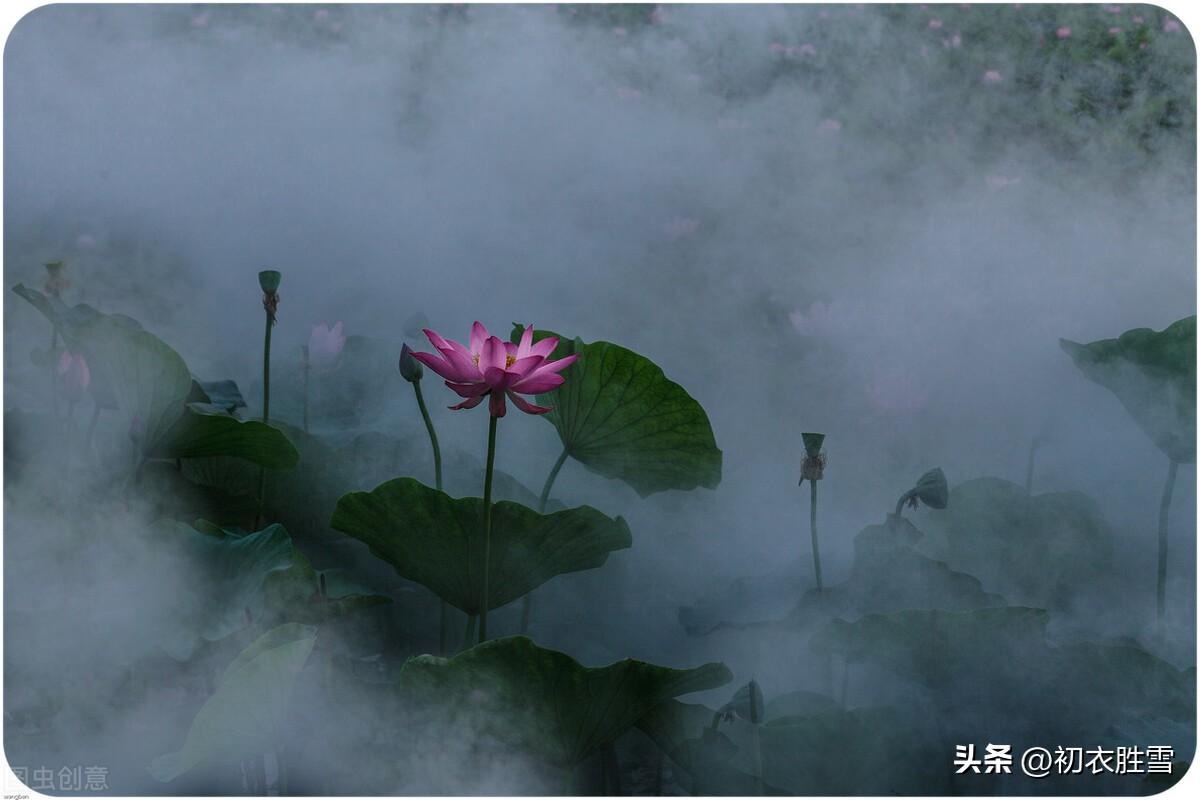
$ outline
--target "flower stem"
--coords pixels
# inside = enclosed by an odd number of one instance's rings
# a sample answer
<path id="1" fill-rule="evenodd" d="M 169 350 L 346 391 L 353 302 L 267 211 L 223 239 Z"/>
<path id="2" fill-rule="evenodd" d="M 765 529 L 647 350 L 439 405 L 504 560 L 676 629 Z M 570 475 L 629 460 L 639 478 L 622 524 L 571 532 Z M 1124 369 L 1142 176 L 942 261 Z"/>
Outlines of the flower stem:
<path id="1" fill-rule="evenodd" d="M 422 417 L 430 440 L 434 458 L 435 476 L 435 485 L 438 491 L 443 490 L 441 453 L 437 435 L 425 403 L 419 379 L 411 382 Z M 449 607 L 445 600 L 442 600 L 440 610 L 439 639 L 439 653 L 445 656 L 447 649 Z"/>
<path id="2" fill-rule="evenodd" d="M 902 516 L 902 511 L 905 503 L 915 496 L 915 490 L 910 490 L 900 497 L 897 503 L 894 514 L 897 517 Z"/>
<path id="3" fill-rule="evenodd" d="M 267 311 L 265 325 L 263 359 L 263 424 L 269 424 L 270 376 L 270 347 L 273 322 L 271 314 Z M 266 471 L 265 467 L 260 469 L 255 529 L 259 529 L 263 522 L 263 507 L 264 503 Z"/>
<path id="4" fill-rule="evenodd" d="M 480 599 L 479 630 L 479 644 L 487 640 L 487 625 L 490 590 L 489 585 L 492 513 L 491 502 L 498 417 L 490 415 L 488 443 L 483 502 L 484 506 L 484 565 L 482 591 Z"/>
<path id="5" fill-rule="evenodd" d="M 439 491 L 443 490 L 442 471 L 442 460 L 437 435 L 425 403 L 419 381 L 414 381 L 412 384 L 418 405 L 427 430 L 433 451 L 435 472 L 435 486 Z"/>
<path id="6" fill-rule="evenodd" d="M 549 498 L 551 489 L 568 455 L 565 446 L 548 475 L 539 500 L 538 512 L 544 514 Z M 522 609 L 520 631 L 522 635 L 526 635 L 531 620 L 532 610 L 532 592 L 525 595 L 522 601 Z"/>
<path id="7" fill-rule="evenodd" d="M 1156 619 L 1157 625 L 1161 631 L 1165 613 L 1165 595 L 1168 543 L 1168 515 L 1172 499 L 1178 464 L 1174 459 L 1170 459 L 1168 472 L 1162 495 L 1160 506 L 1158 528 L 1158 551 L 1156 601 Z"/>
<path id="8" fill-rule="evenodd" d="M 810 511 L 810 520 L 811 540 L 815 577 L 818 593 L 822 592 L 823 588 L 818 540 L 817 525 L 817 481 L 810 479 L 811 496 Z"/>

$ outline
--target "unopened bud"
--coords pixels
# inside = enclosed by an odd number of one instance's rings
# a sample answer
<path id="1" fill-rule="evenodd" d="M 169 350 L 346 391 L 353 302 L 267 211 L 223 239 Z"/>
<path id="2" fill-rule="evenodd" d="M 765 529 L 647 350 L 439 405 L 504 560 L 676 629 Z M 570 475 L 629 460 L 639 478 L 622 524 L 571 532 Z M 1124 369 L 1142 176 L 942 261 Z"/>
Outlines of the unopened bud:
<path id="1" fill-rule="evenodd" d="M 401 354 L 399 360 L 399 370 L 403 378 L 411 383 L 415 383 L 421 380 L 423 376 L 423 368 L 419 361 L 416 360 L 407 344 L 403 344 Z"/>

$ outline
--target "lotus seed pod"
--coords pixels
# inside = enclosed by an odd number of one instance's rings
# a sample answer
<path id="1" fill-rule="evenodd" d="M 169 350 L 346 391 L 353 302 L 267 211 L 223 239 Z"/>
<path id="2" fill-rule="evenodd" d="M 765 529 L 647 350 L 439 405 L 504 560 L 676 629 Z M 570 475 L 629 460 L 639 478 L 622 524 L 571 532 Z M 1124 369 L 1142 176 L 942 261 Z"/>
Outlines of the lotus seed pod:
<path id="1" fill-rule="evenodd" d="M 277 292 L 281 281 L 281 272 L 273 270 L 260 271 L 258 276 L 262 291 L 266 294 L 273 294 Z"/>

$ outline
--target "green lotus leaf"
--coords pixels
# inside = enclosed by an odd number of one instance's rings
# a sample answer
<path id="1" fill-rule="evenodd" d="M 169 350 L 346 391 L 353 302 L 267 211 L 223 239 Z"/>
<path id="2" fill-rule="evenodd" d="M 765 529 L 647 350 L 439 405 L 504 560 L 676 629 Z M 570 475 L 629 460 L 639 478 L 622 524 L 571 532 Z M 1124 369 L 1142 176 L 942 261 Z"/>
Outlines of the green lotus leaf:
<path id="1" fill-rule="evenodd" d="M 169 546 L 167 557 L 176 561 L 169 574 L 195 574 L 195 582 L 168 604 L 168 611 L 177 623 L 164 645 L 168 652 L 185 658 L 198 640 L 217 641 L 246 626 L 248 617 L 255 622 L 267 613 L 266 583 L 270 574 L 287 570 L 293 566 L 293 543 L 288 533 L 281 525 L 273 524 L 251 534 L 234 528 L 221 528 L 201 521 L 196 528 L 176 522 L 164 523 L 164 535 Z"/>
<path id="2" fill-rule="evenodd" d="M 1055 609 L 1069 609 L 1082 597 L 1098 599 L 1104 594 L 1114 566 L 1114 533 L 1095 500 L 1077 491 L 1029 495 L 1022 486 L 1002 479 L 987 477 L 967 481 L 952 488 L 948 510 L 944 514 L 930 515 L 924 523 L 926 535 L 919 545 L 920 551 L 948 563 L 953 568 L 977 576 L 985 586 L 1018 604 Z"/>
<path id="3" fill-rule="evenodd" d="M 165 437 L 162 453 L 167 458 L 201 458 L 219 456 L 237 457 L 269 469 L 291 469 L 299 462 L 299 453 L 280 429 L 255 420 L 241 420 L 223 411 L 191 402 Z"/>
<path id="4" fill-rule="evenodd" d="M 732 713 L 749 722 L 757 724 L 763 721 L 764 715 L 764 698 L 760 687 L 756 681 L 752 680 L 737 691 L 729 703 L 722 707 L 721 712 Z"/>
<path id="5" fill-rule="evenodd" d="M 710 663 L 691 669 L 674 669 L 628 659 L 604 667 L 586 668 L 563 653 L 539 647 L 526 637 L 516 636 L 488 641 L 450 659 L 425 655 L 408 660 L 400 672 L 400 683 L 413 705 L 474 733 L 493 737 L 559 766 L 574 766 L 623 734 L 660 703 L 683 694 L 716 688 L 729 682 L 733 676 L 723 664 Z"/>
<path id="6" fill-rule="evenodd" d="M 450 604 L 469 614 L 480 613 L 484 555 L 482 499 L 473 497 L 456 499 L 409 478 L 396 478 L 368 492 L 354 492 L 339 498 L 330 526 L 367 544 L 375 555 L 390 564 L 403 577 L 421 583 Z M 543 515 L 518 503 L 499 501 L 493 507 L 488 608 L 497 608 L 519 598 L 556 575 L 603 566 L 610 551 L 631 546 L 631 533 L 623 518 L 612 519 L 587 505 Z"/>
<path id="7" fill-rule="evenodd" d="M 101 316 L 81 327 L 77 333 L 89 354 L 93 375 L 102 374 L 111 388 L 117 406 L 133 425 L 135 419 L 144 453 L 154 452 L 164 443 L 171 429 L 184 413 L 186 400 L 191 389 L 192 379 L 186 364 L 178 354 L 160 339 L 146 331 L 131 327 L 110 316 Z"/>
<path id="8" fill-rule="evenodd" d="M 268 631 L 243 650 L 226 669 L 218 682 L 214 693 L 197 712 L 182 746 L 178 751 L 155 758 L 149 768 L 150 774 L 159 781 L 168 782 L 201 764 L 234 760 L 274 750 L 285 738 L 290 696 L 296 679 L 312 651 L 316 638 L 316 628 L 290 622 Z"/>
<path id="9" fill-rule="evenodd" d="M 392 602 L 391 598 L 374 592 L 349 579 L 342 569 L 315 570 L 301 551 L 293 549 L 291 566 L 287 570 L 277 571 L 265 576 L 264 591 L 268 605 L 286 620 L 312 624 L 321 624 L 351 612 Z"/>
<path id="10" fill-rule="evenodd" d="M 605 341 L 589 343 L 561 338 L 552 356 L 557 359 L 576 353 L 580 358 L 562 373 L 566 382 L 554 391 L 537 396 L 537 403 L 554 408 L 543 417 L 554 425 L 568 454 L 596 474 L 624 481 L 643 497 L 670 489 L 689 490 L 699 487 L 715 488 L 721 480 L 722 457 L 705 410 L 681 386 L 669 380 L 655 363 L 632 351 Z M 536 331 L 535 340 L 556 335 L 549 331 Z M 513 342 L 520 340 L 522 326 L 514 326 Z"/>
<path id="11" fill-rule="evenodd" d="M 246 407 L 247 405 L 236 382 L 232 380 L 202 381 L 193 377 L 192 388 L 187 402 L 194 403 L 209 404 L 224 411 L 231 412 L 238 408 Z"/>
<path id="12" fill-rule="evenodd" d="M 1154 443 L 1175 462 L 1192 464 L 1196 458 L 1196 315 L 1176 321 L 1159 333 L 1147 328 L 1132 329 L 1115 339 L 1098 340 L 1085 345 L 1061 338 L 1060 345 L 1087 378 L 1110 390 Z"/>
<path id="13" fill-rule="evenodd" d="M 940 764 L 944 748 L 931 724 L 907 710 L 889 707 L 826 710 L 803 717 L 789 717 L 768 723 L 760 729 L 764 779 L 770 784 L 781 787 L 791 794 L 842 796 L 879 796 L 951 793 L 949 774 Z M 847 764 L 871 765 L 869 769 L 846 769 Z"/>

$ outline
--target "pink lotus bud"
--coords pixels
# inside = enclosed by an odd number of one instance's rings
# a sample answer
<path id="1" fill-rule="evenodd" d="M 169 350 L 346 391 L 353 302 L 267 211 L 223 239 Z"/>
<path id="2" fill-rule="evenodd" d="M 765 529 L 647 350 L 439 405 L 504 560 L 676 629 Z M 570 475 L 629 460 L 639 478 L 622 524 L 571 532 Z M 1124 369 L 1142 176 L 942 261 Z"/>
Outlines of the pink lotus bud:
<path id="1" fill-rule="evenodd" d="M 1002 76 L 1000 72 L 996 70 L 988 70 L 983 74 L 982 79 L 983 83 L 988 84 L 999 84 L 1002 80 Z"/>
<path id="2" fill-rule="evenodd" d="M 1066 26 L 1062 26 L 1057 29 L 1055 33 L 1056 37 L 1061 40 L 1066 39 L 1071 37 L 1072 32 L 1070 27 Z"/>
<path id="3" fill-rule="evenodd" d="M 56 370 L 63 395 L 69 403 L 74 403 L 81 399 L 85 391 L 90 384 L 90 371 L 86 360 L 82 354 L 73 354 L 65 350 L 61 355 Z"/>
<path id="4" fill-rule="evenodd" d="M 313 327 L 308 346 L 309 364 L 316 369 L 328 369 L 334 366 L 346 343 L 346 337 L 343 330 L 343 324 L 340 320 L 331 328 L 324 323 Z"/>
<path id="5" fill-rule="evenodd" d="M 1164 22 L 1163 29 L 1164 32 L 1177 32 L 1181 30 L 1181 24 L 1175 19 L 1168 19 Z"/>

